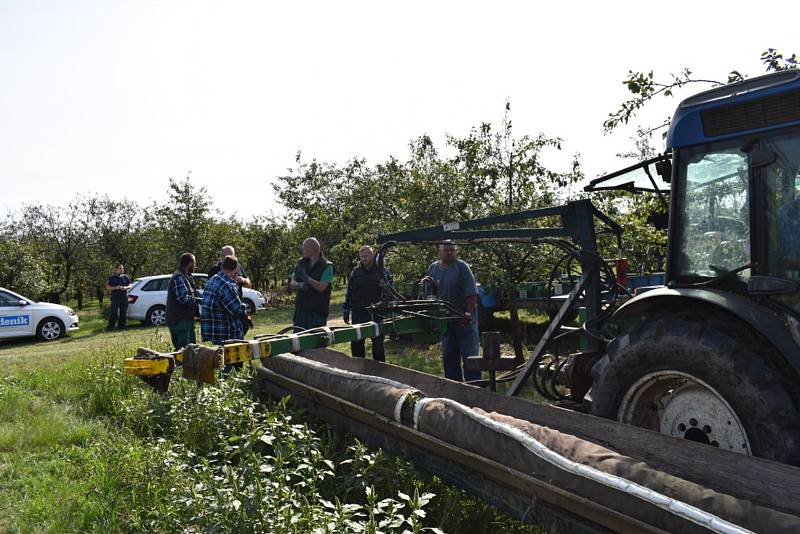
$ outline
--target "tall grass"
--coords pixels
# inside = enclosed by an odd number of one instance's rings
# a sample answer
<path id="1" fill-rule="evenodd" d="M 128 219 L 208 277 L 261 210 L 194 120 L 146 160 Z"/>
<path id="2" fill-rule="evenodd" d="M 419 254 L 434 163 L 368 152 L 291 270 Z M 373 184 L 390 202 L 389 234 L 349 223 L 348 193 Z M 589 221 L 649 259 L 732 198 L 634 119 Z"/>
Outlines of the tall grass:
<path id="1" fill-rule="evenodd" d="M 156 395 L 139 380 L 122 374 L 120 355 L 134 352 L 134 341 L 116 347 L 93 350 L 52 368 L 32 368 L 0 381 L 0 495 L 0 531 L 261 532 L 446 532 L 532 531 L 484 503 L 415 470 L 409 463 L 368 447 L 348 435 L 292 411 L 285 402 L 257 403 L 253 378 L 246 373 L 234 375 L 212 387 L 197 388 L 194 383 L 175 379 L 167 396 Z M 150 339 L 151 346 L 165 341 Z"/>
<path id="2" fill-rule="evenodd" d="M 419 532 L 438 528 L 447 532 L 533 532 L 537 529 L 519 524 L 494 508 L 413 468 L 410 463 L 366 446 L 354 438 L 291 409 L 285 402 L 266 404 L 257 403 L 252 376 L 243 374 L 198 391 L 194 384 L 175 378 L 167 395 L 158 396 L 139 380 L 122 374 L 121 358 L 141 344 L 160 351 L 170 349 L 166 329 L 135 326 L 124 332 L 104 333 L 104 319 L 93 310 L 83 312 L 81 333 L 53 343 L 36 343 L 26 340 L 0 343 L 0 532 Z M 439 349 L 389 341 L 386 355 L 391 362 L 433 372 L 441 372 Z M 292 314 L 280 308 L 256 315 L 258 331 L 274 331 L 287 325 Z"/>

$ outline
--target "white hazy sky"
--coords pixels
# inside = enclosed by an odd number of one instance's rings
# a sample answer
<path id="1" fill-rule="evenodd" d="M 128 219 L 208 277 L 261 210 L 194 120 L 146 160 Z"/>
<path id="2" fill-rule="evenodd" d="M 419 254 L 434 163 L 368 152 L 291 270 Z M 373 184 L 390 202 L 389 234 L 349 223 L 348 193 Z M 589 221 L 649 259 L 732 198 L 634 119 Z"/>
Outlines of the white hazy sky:
<path id="1" fill-rule="evenodd" d="M 425 132 L 442 141 L 444 133 L 464 135 L 473 124 L 501 120 L 504 100 L 511 99 L 516 134 L 542 132 L 565 139 L 563 156 L 552 155 L 547 162 L 563 168 L 577 152 L 589 177 L 621 167 L 614 154 L 631 149 L 632 128 L 604 136 L 601 122 L 627 95 L 620 82 L 630 69 L 670 73 L 687 65 L 704 77 L 723 79 L 733 67 L 752 75 L 764 72 L 758 57 L 767 46 L 798 53 L 796 10 L 791 2 L 585 2 L 340 2 L 70 1 L 0 0 L 0 211 L 33 202 L 64 203 L 78 193 L 96 193 L 142 201 L 164 200 L 168 177 L 181 178 L 191 169 L 193 182 L 206 187 L 221 210 L 245 216 L 279 211 L 270 183 L 292 165 L 298 149 L 308 158 L 342 162 L 356 155 L 377 163 L 392 154 L 405 158 L 409 140 Z M 655 107 L 642 121 L 654 123 L 670 114 L 677 100 Z"/>

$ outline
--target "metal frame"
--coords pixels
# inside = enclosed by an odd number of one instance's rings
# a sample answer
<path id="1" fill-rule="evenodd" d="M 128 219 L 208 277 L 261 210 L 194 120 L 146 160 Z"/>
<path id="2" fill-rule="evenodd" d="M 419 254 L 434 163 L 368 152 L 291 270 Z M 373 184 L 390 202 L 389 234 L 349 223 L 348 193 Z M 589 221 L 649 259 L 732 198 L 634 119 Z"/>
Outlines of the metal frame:
<path id="1" fill-rule="evenodd" d="M 440 243 L 444 241 L 451 241 L 457 244 L 479 244 L 485 242 L 515 242 L 546 243 L 548 238 L 570 237 L 578 246 L 582 254 L 581 265 L 583 273 L 591 272 L 586 290 L 586 303 L 588 318 L 593 318 L 600 314 L 602 303 L 599 273 L 592 266 L 592 262 L 586 255 L 597 254 L 597 244 L 594 217 L 600 219 L 617 237 L 618 244 L 621 248 L 622 228 L 605 214 L 595 208 L 589 199 L 581 199 L 561 206 L 530 210 L 502 215 L 446 224 L 420 229 L 378 236 L 378 244 L 382 246 L 379 253 L 381 262 L 389 247 L 402 243 Z M 544 218 L 558 215 L 561 219 L 561 226 L 553 228 L 505 228 L 483 229 L 485 227 Z"/>
<path id="2" fill-rule="evenodd" d="M 547 329 L 536 345 L 530 357 L 514 380 L 506 393 L 508 396 L 515 396 L 519 394 L 532 373 L 541 360 L 545 348 L 562 326 L 564 319 L 578 300 L 581 294 L 591 282 L 591 273 L 585 272 L 570 293 L 568 298 L 564 303 L 554 319 L 550 323 Z"/>
<path id="3" fill-rule="evenodd" d="M 570 238 L 580 249 L 581 278 L 536 346 L 533 353 L 514 381 L 507 394 L 514 396 L 519 393 L 540 360 L 545 348 L 562 326 L 564 319 L 584 293 L 588 322 L 601 315 L 603 305 L 600 273 L 596 266 L 597 244 L 594 218 L 596 217 L 616 235 L 618 247 L 621 248 L 622 228 L 608 216 L 595 208 L 589 199 L 582 199 L 560 206 L 537 209 L 471 220 L 378 236 L 379 252 L 378 261 L 381 266 L 385 254 L 390 247 L 402 243 L 438 243 L 449 241 L 458 244 L 478 244 L 486 242 L 512 242 L 545 243 L 554 238 Z M 549 228 L 486 228 L 494 226 L 533 220 L 555 216 L 560 217 L 561 226 Z M 589 351 L 595 351 L 598 347 L 598 341 L 589 338 Z"/>

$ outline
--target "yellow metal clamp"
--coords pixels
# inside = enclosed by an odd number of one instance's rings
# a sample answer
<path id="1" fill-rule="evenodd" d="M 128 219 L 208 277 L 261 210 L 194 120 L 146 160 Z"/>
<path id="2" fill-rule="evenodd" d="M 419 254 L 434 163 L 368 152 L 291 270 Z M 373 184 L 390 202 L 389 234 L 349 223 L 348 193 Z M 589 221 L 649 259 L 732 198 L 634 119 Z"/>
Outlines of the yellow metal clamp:
<path id="1" fill-rule="evenodd" d="M 245 342 L 228 344 L 223 346 L 224 363 L 229 364 L 254 360 L 271 356 L 272 344 L 267 341 L 252 341 L 250 342 Z"/>
<path id="2" fill-rule="evenodd" d="M 137 376 L 151 376 L 168 373 L 171 365 L 168 356 L 158 358 L 150 358 L 146 359 L 138 358 L 126 358 L 124 361 L 124 373 Z"/>
<path id="3" fill-rule="evenodd" d="M 124 360 L 124 373 L 136 376 L 156 376 L 170 372 L 170 360 L 179 363 L 185 362 L 187 357 L 184 351 L 174 353 L 162 354 L 148 350 L 140 349 L 136 357 L 129 357 Z M 221 349 L 222 357 L 215 363 L 214 367 L 222 367 L 223 365 L 241 362 L 245 362 L 270 356 L 272 347 L 269 341 L 252 341 L 250 342 L 240 342 L 224 345 L 217 350 Z M 211 347 L 202 347 L 207 350 Z"/>

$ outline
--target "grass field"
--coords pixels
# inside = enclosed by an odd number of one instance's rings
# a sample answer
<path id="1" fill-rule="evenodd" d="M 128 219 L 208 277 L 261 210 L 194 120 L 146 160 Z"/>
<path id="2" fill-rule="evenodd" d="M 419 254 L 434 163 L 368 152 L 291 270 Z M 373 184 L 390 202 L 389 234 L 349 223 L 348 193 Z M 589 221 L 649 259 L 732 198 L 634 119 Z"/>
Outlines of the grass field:
<path id="1" fill-rule="evenodd" d="M 170 350 L 168 330 L 133 323 L 126 331 L 105 333 L 105 321 L 94 304 L 80 312 L 81 330 L 68 338 L 49 343 L 28 340 L 0 342 L 0 532 L 172 531 L 357 532 L 416 532 L 438 528 L 448 532 L 536 532 L 536 528 L 521 525 L 495 509 L 413 469 L 408 463 L 362 446 L 358 441 L 319 422 L 308 421 L 282 404 L 258 405 L 249 393 L 251 382 L 247 377 L 228 380 L 198 393 L 191 384 L 175 380 L 167 396 L 155 396 L 139 380 L 121 374 L 122 359 L 140 346 Z M 438 346 L 423 347 L 387 342 L 387 360 L 432 373 L 441 373 Z M 292 309 L 270 309 L 255 316 L 255 333 L 274 332 L 290 324 Z M 334 294 L 331 318 L 339 317 L 342 295 Z"/>

